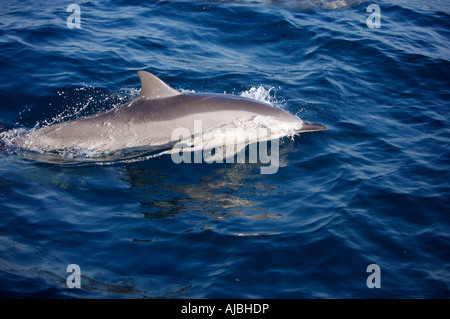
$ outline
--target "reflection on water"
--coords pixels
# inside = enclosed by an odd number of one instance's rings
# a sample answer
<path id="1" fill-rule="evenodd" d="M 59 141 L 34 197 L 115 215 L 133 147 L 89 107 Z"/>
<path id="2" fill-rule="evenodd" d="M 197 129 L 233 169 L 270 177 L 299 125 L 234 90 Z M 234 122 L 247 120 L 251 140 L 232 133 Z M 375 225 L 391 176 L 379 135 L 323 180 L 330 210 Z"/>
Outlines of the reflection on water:
<path id="1" fill-rule="evenodd" d="M 210 175 L 200 175 L 192 166 L 197 164 L 179 164 L 185 166 L 192 174 L 191 178 L 198 178 L 197 182 L 176 183 L 169 181 L 165 172 L 145 167 L 125 167 L 131 186 L 139 188 L 142 198 L 141 202 L 144 216 L 148 218 L 167 218 L 185 212 L 195 212 L 199 214 L 206 214 L 214 218 L 225 218 L 230 214 L 241 214 L 246 207 L 258 211 L 259 200 L 247 198 L 257 195 L 256 190 L 248 189 L 244 190 L 245 186 L 245 180 L 252 177 L 249 173 L 252 169 L 246 165 L 232 164 L 224 164 Z"/>
<path id="2" fill-rule="evenodd" d="M 275 213 L 267 203 L 268 197 L 278 189 L 279 185 L 273 182 L 273 176 L 260 174 L 261 163 L 219 163 L 209 164 L 205 163 L 191 164 L 186 163 L 174 164 L 168 154 L 147 160 L 129 163 L 120 162 L 105 166 L 98 163 L 54 164 L 36 162 L 32 165 L 25 166 L 29 182 L 46 186 L 47 191 L 51 190 L 51 196 L 57 197 L 60 191 L 67 193 L 66 202 L 77 206 L 79 211 L 86 213 L 86 207 L 98 202 L 99 208 L 91 207 L 91 218 L 99 219 L 98 210 L 110 210 L 114 216 L 142 216 L 147 220 L 153 220 L 152 227 L 160 227 L 156 220 L 179 218 L 183 229 L 172 229 L 168 231 L 183 232 L 201 229 L 208 229 L 241 236 L 273 234 L 272 229 L 263 221 L 279 219 L 282 213 Z M 290 139 L 283 139 L 280 144 L 280 167 L 286 166 L 288 154 L 299 145 Z M 253 222 L 251 229 L 242 229 L 241 225 L 246 224 L 237 221 L 240 217 Z M 134 241 L 153 241 L 147 237 L 128 237 Z M 41 197 L 40 189 L 35 188 L 36 196 Z M 232 229 L 225 227 L 230 224 L 234 224 Z M 127 210 L 131 207 L 132 211 Z"/>
<path id="3" fill-rule="evenodd" d="M 172 163 L 168 155 L 162 158 L 153 160 L 160 162 L 158 166 L 151 166 L 152 162 L 142 163 L 125 166 L 122 177 L 139 195 L 142 213 L 146 218 L 153 219 L 171 218 L 183 213 L 189 213 L 199 216 L 206 217 L 211 220 L 222 220 L 237 217 L 241 217 L 256 220 L 279 218 L 281 214 L 268 213 L 267 207 L 261 205 L 265 197 L 278 187 L 269 184 L 267 178 L 260 174 L 261 163 L 251 164 L 247 163 L 241 164 L 187 164 L 183 163 L 177 164 Z M 293 143 L 286 140 L 280 150 L 280 166 L 285 166 L 287 162 L 286 157 Z"/>

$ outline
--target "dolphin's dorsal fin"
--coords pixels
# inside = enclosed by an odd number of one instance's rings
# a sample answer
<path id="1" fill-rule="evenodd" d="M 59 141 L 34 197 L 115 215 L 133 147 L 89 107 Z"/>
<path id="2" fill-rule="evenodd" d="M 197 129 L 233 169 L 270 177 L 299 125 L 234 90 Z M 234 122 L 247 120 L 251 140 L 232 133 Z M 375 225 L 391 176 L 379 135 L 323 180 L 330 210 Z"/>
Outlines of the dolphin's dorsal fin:
<path id="1" fill-rule="evenodd" d="M 148 72 L 144 71 L 137 71 L 141 82 L 141 89 L 139 98 L 150 99 L 156 99 L 169 97 L 178 95 L 182 94 L 169 86 L 156 76 Z"/>

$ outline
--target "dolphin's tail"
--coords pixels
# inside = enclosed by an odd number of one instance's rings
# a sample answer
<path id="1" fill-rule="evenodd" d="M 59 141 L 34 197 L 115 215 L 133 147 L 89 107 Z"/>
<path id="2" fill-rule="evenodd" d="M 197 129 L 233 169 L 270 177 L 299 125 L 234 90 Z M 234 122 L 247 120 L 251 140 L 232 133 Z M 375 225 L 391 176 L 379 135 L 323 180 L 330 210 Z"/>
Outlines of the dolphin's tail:
<path id="1" fill-rule="evenodd" d="M 306 132 L 323 131 L 328 129 L 324 126 L 319 124 L 306 122 L 303 122 L 301 129 L 300 129 L 295 132 L 299 133 Z"/>

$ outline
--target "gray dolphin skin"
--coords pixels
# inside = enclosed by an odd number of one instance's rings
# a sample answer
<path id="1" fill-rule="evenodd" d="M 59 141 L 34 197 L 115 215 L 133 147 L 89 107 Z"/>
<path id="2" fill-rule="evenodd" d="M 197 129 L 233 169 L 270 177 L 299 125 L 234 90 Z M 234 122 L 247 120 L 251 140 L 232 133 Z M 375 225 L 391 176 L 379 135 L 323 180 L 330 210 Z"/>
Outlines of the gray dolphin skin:
<path id="1" fill-rule="evenodd" d="M 109 154 L 123 150 L 129 150 L 143 148 L 157 148 L 176 143 L 172 138 L 172 132 L 176 129 L 182 127 L 194 132 L 194 121 L 201 120 L 203 130 L 222 127 L 238 119 L 250 119 L 258 115 L 273 117 L 281 122 L 292 123 L 298 123 L 300 128 L 296 133 L 327 130 L 323 125 L 307 123 L 297 117 L 283 110 L 276 108 L 269 104 L 247 98 L 224 94 L 182 93 L 172 88 L 154 75 L 145 71 L 137 71 L 141 81 L 141 90 L 138 98 L 128 103 L 116 107 L 103 113 L 43 127 L 19 138 L 13 143 L 20 147 L 41 152 L 54 152 L 72 150 L 87 150 L 94 151 L 98 154 Z"/>

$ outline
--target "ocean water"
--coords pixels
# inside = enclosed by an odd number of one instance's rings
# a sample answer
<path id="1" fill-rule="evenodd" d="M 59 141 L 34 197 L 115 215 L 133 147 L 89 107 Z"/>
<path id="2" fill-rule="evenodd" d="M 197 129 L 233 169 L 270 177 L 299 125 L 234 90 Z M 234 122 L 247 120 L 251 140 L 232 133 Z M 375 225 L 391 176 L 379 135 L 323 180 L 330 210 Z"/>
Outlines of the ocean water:
<path id="1" fill-rule="evenodd" d="M 138 1 L 9 1 L 0 1 L 0 129 L 3 138 L 0 153 L 0 298 L 450 298 L 450 3 L 444 0 L 412 1 L 154 1 L 143 4 Z M 243 95 L 278 106 L 305 120 L 328 126 L 328 131 L 307 133 L 280 140 L 280 167 L 275 174 L 260 174 L 260 164 L 174 163 L 169 155 L 126 162 L 69 164 L 45 163 L 7 145 L 11 134 L 108 110 L 138 96 L 140 85 L 137 70 L 150 71 L 178 90 Z M 69 288 L 67 282 L 74 273 L 66 270 L 71 263 L 79 266 L 81 288 Z M 69 9 L 69 4 L 80 5 L 79 29 Z M 369 7 L 378 4 L 379 21 Z"/>

